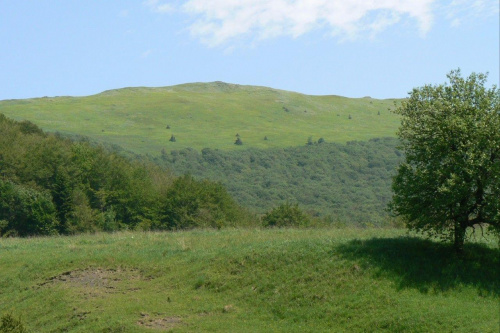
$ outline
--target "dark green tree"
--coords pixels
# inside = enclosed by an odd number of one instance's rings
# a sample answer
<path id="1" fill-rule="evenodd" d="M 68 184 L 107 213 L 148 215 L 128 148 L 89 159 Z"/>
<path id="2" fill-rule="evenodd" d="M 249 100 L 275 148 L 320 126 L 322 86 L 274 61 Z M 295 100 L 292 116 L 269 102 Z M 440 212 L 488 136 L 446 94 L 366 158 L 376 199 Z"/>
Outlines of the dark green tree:
<path id="1" fill-rule="evenodd" d="M 23 236 L 56 234 L 58 222 L 56 218 L 56 211 L 49 194 L 45 192 L 41 192 L 29 187 L 15 184 L 9 181 L 4 181 L 0 180 L 0 221 L 3 221 L 1 227 L 0 233 Z"/>
<path id="2" fill-rule="evenodd" d="M 162 214 L 158 225 L 153 226 L 153 228 L 160 229 L 174 230 L 183 229 L 190 229 L 198 227 L 206 227 L 219 228 L 230 225 L 235 225 L 244 218 L 244 212 L 237 204 L 227 192 L 225 188 L 220 184 L 204 180 L 198 181 L 189 175 L 185 175 L 176 179 L 166 193 L 164 202 L 161 209 Z"/>
<path id="3" fill-rule="evenodd" d="M 286 202 L 268 212 L 263 216 L 262 221 L 264 227 L 293 227 L 306 226 L 310 224 L 308 216 L 303 213 L 298 206 L 298 204 L 291 204 L 288 202 Z"/>
<path id="4" fill-rule="evenodd" d="M 459 69 L 448 73 L 449 83 L 434 86 L 428 85 L 413 89 L 409 96 L 394 112 L 401 116 L 401 126 L 398 133 L 406 159 L 399 167 L 392 186 L 394 192 L 390 208 L 393 213 L 402 217 L 410 229 L 433 235 L 437 234 L 454 241 L 456 252 L 462 252 L 467 228 L 487 224 L 492 228 L 500 231 L 500 92 L 496 86 L 489 89 L 485 88 L 487 75 L 474 73 L 463 79 Z"/>

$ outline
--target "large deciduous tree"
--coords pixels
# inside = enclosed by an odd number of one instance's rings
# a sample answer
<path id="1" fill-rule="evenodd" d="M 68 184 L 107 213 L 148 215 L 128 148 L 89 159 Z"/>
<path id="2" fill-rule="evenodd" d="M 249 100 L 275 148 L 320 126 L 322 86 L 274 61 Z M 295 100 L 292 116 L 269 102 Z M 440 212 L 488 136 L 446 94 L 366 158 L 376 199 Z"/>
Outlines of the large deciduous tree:
<path id="1" fill-rule="evenodd" d="M 441 235 L 453 240 L 455 248 L 458 252 L 462 252 L 467 228 L 488 224 L 490 228 L 500 231 L 500 90 L 495 86 L 489 89 L 485 87 L 487 75 L 473 73 L 464 79 L 458 69 L 447 74 L 449 82 L 441 85 L 427 85 L 414 89 L 395 111 L 401 118 L 401 125 L 398 133 L 406 159 L 399 167 L 392 186 L 394 192 L 390 208 L 393 213 L 402 217 L 410 229 L 433 235 Z"/>

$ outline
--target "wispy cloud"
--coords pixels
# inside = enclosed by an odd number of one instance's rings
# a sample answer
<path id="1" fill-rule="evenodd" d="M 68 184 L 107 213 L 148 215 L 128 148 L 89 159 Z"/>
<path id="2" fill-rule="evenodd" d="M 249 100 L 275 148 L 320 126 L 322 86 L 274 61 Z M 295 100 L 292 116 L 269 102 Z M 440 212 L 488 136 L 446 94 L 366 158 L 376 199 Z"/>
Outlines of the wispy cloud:
<path id="1" fill-rule="evenodd" d="M 121 10 L 118 14 L 119 17 L 123 18 L 127 18 L 129 15 L 129 11 L 125 9 L 123 10 Z"/>
<path id="2" fill-rule="evenodd" d="M 165 3 L 164 1 L 156 0 L 147 0 L 143 2 L 146 6 L 150 7 L 153 11 L 160 13 L 169 13 L 174 11 L 174 7 L 173 5 L 169 3 Z"/>
<path id="3" fill-rule="evenodd" d="M 410 22 L 421 36 L 425 36 L 431 29 L 436 16 L 447 18 L 451 25 L 458 26 L 464 17 L 472 15 L 481 16 L 491 12 L 498 13 L 498 0 L 188 0 L 184 1 L 172 0 L 168 3 L 157 0 L 149 0 L 144 3 L 157 12 L 170 12 L 176 10 L 189 14 L 192 18 L 188 28 L 191 34 L 209 46 L 227 46 L 240 39 L 254 41 L 283 36 L 296 38 L 314 30 L 321 29 L 330 35 L 344 40 L 354 39 L 364 36 L 373 36 L 397 24 Z"/>
<path id="4" fill-rule="evenodd" d="M 431 7 L 433 0 L 381 0 L 377 1 L 357 0 L 241 0 L 189 0 L 183 5 L 183 10 L 195 16 L 195 20 L 190 29 L 192 34 L 210 46 L 217 46 L 238 38 L 245 36 L 255 39 L 263 39 L 280 36 L 298 37 L 318 28 L 326 29 L 329 34 L 346 39 L 353 39 L 366 32 L 370 33 L 379 32 L 404 19 L 410 19 L 415 21 L 418 31 L 424 36 L 429 30 L 433 19 Z"/>
<path id="5" fill-rule="evenodd" d="M 145 51 L 141 54 L 142 59 L 143 58 L 148 58 L 153 52 L 153 50 L 151 49 L 149 49 Z"/>
<path id="6" fill-rule="evenodd" d="M 462 22 L 476 19 L 489 16 L 498 16 L 500 11 L 499 4 L 497 0 L 453 0 L 444 6 L 444 10 L 446 18 L 450 20 L 452 26 L 455 27 L 460 26 Z"/>

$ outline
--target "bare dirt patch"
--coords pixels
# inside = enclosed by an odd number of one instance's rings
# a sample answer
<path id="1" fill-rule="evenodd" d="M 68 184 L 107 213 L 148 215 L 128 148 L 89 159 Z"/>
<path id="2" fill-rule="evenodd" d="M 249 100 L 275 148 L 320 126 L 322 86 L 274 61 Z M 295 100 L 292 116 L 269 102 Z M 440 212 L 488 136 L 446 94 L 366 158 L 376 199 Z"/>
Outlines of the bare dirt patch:
<path id="1" fill-rule="evenodd" d="M 120 268 L 114 269 L 89 268 L 82 270 L 77 270 L 64 272 L 48 279 L 37 286 L 41 287 L 45 287 L 53 285 L 63 285 L 72 288 L 79 288 L 84 290 L 86 295 L 96 297 L 104 294 L 117 293 L 123 293 L 141 290 L 135 286 L 131 286 L 129 282 L 133 281 L 144 280 L 139 270 L 133 269 L 124 269 Z"/>
<path id="2" fill-rule="evenodd" d="M 150 328 L 157 330 L 166 331 L 173 329 L 183 324 L 181 317 L 152 317 L 146 313 L 141 313 L 141 319 L 137 323 L 138 325 Z"/>

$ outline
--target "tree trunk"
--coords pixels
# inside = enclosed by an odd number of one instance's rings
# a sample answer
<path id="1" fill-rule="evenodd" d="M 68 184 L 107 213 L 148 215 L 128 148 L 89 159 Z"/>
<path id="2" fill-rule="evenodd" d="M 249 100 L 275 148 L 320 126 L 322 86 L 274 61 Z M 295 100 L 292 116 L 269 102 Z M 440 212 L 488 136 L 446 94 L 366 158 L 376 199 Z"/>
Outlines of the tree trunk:
<path id="1" fill-rule="evenodd" d="M 455 223 L 454 234 L 454 246 L 455 250 L 458 254 L 462 254 L 464 250 L 464 245 L 466 228 L 460 222 L 456 221 Z"/>

